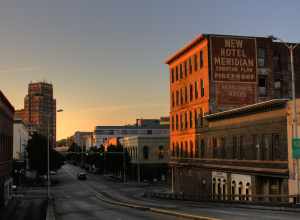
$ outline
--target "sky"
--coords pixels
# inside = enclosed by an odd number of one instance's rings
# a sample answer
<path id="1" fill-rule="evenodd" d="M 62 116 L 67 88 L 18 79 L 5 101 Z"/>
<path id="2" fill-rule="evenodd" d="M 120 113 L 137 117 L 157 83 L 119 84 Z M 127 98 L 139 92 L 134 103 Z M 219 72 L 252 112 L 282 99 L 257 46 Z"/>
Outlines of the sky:
<path id="1" fill-rule="evenodd" d="M 54 95 L 57 100 L 57 107 L 65 110 L 57 116 L 57 127 L 58 139 L 72 135 L 76 131 L 92 131 L 96 125 L 114 125 L 134 123 L 136 118 L 158 118 L 169 114 L 169 77 L 168 69 L 164 62 L 168 56 L 201 33 L 206 33 L 260 36 L 274 35 L 293 42 L 300 42 L 300 1 L 289 1 L 269 0 L 225 0 L 64 0 L 0 0 L 0 88 L 9 99 L 16 109 L 23 108 L 23 104 L 29 82 L 45 80 L 54 84 Z"/>

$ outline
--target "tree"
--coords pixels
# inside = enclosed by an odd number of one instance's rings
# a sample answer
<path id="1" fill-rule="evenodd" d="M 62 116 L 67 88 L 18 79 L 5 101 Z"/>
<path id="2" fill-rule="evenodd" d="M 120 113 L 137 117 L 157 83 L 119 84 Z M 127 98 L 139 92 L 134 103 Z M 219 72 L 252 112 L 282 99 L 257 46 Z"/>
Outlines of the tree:
<path id="1" fill-rule="evenodd" d="M 69 146 L 68 152 L 81 152 L 82 151 L 81 147 L 77 145 L 77 144 L 73 142 L 70 147 Z"/>
<path id="2" fill-rule="evenodd" d="M 30 169 L 35 170 L 37 171 L 39 175 L 44 175 L 47 171 L 47 138 L 39 134 L 35 133 L 28 142 L 28 146 L 27 147 Z M 53 149 L 50 149 L 50 170 L 57 170 L 63 165 L 64 161 L 64 157 L 59 153 Z"/>
<path id="3" fill-rule="evenodd" d="M 109 146 L 108 146 L 105 159 L 106 169 L 114 174 L 121 174 L 123 171 L 123 167 L 124 165 L 123 160 L 125 156 L 125 164 L 126 169 L 128 169 L 130 161 L 130 158 L 126 148 L 124 153 L 123 148 L 123 146 L 119 145 L 111 145 Z"/>

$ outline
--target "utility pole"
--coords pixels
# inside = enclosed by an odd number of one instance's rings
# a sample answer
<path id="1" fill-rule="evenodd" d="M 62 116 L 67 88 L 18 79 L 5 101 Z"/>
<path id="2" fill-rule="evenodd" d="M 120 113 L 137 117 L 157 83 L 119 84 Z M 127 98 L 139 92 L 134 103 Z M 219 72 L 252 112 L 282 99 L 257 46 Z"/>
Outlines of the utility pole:
<path id="1" fill-rule="evenodd" d="M 123 180 L 125 184 L 126 182 L 126 168 L 125 153 L 125 148 L 123 145 Z"/>
<path id="2" fill-rule="evenodd" d="M 47 196 L 49 201 L 50 199 L 50 147 L 49 140 L 50 138 L 49 139 L 50 134 L 49 129 L 50 131 L 49 127 L 50 121 L 49 123 L 50 114 L 47 114 Z"/>
<path id="3" fill-rule="evenodd" d="M 50 199 L 50 186 L 51 182 L 50 181 L 50 136 L 49 138 L 50 134 L 50 113 L 48 113 L 47 116 L 47 197 L 49 201 Z M 64 112 L 62 111 L 64 110 L 60 109 L 55 112 L 56 114 L 56 112 L 60 113 L 58 112 Z"/>

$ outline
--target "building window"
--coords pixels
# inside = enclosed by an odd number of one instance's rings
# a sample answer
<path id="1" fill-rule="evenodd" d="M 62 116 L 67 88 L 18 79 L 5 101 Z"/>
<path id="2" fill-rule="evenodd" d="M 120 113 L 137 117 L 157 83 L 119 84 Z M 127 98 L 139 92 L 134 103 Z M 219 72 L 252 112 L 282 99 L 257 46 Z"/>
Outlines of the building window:
<path id="1" fill-rule="evenodd" d="M 184 61 L 184 74 L 186 78 L 187 76 L 187 71 L 188 73 L 187 66 L 187 61 Z"/>
<path id="2" fill-rule="evenodd" d="M 193 99 L 193 85 L 191 83 L 190 88 L 190 101 L 194 100 Z"/>
<path id="3" fill-rule="evenodd" d="M 200 54 L 200 68 L 202 68 L 204 63 L 203 60 L 203 52 L 201 49 Z"/>
<path id="4" fill-rule="evenodd" d="M 257 53 L 258 59 L 258 67 L 266 67 L 267 63 L 267 52 L 266 48 L 258 48 L 258 55 Z"/>
<path id="5" fill-rule="evenodd" d="M 177 82 L 179 78 L 178 75 L 178 67 L 177 65 L 175 71 L 176 69 L 176 80 Z"/>
<path id="6" fill-rule="evenodd" d="M 174 116 L 172 116 L 171 122 L 172 126 L 170 127 L 172 127 L 172 131 L 173 131 L 175 126 L 173 125 L 175 124 L 174 121 Z"/>
<path id="7" fill-rule="evenodd" d="M 195 97 L 197 100 L 198 96 L 198 83 L 199 82 L 195 81 L 194 90 L 195 88 Z"/>
<path id="8" fill-rule="evenodd" d="M 205 143 L 204 139 L 201 139 L 200 152 L 200 153 L 201 158 L 204 158 L 205 152 Z"/>
<path id="9" fill-rule="evenodd" d="M 171 97 L 172 95 L 172 107 L 176 106 L 175 105 L 175 100 L 174 93 L 173 91 Z"/>
<path id="10" fill-rule="evenodd" d="M 180 105 L 179 104 L 179 91 L 176 91 L 176 106 Z"/>
<path id="11" fill-rule="evenodd" d="M 238 151 L 239 157 L 239 159 L 245 159 L 244 144 L 244 137 L 242 136 L 240 136 L 239 153 Z"/>
<path id="12" fill-rule="evenodd" d="M 192 114 L 193 116 L 192 111 L 189 111 L 190 120 L 189 125 L 190 123 L 190 128 L 193 128 L 193 118 Z"/>
<path id="13" fill-rule="evenodd" d="M 198 67 L 198 59 L 197 61 L 198 57 L 197 59 L 197 54 L 195 54 L 194 57 L 194 70 L 197 71 Z"/>
<path id="14" fill-rule="evenodd" d="M 195 108 L 194 113 L 194 123 L 196 129 L 197 127 L 197 122 L 198 118 L 197 115 L 197 111 Z"/>
<path id="15" fill-rule="evenodd" d="M 183 71 L 182 64 L 180 64 L 180 79 L 184 78 L 183 77 Z"/>
<path id="16" fill-rule="evenodd" d="M 182 105 L 183 104 L 183 100 L 182 87 L 180 90 L 180 104 Z"/>
<path id="17" fill-rule="evenodd" d="M 171 82 L 174 83 L 174 68 L 172 68 L 171 71 Z"/>
<path id="18" fill-rule="evenodd" d="M 259 96 L 263 97 L 267 96 L 267 77 L 265 76 L 259 76 L 258 84 L 259 90 Z"/>
<path id="19" fill-rule="evenodd" d="M 233 136 L 232 143 L 232 151 L 233 159 L 238 159 L 237 148 L 237 137 L 235 136 Z"/>
<path id="20" fill-rule="evenodd" d="M 185 103 L 189 102 L 188 101 L 188 90 L 186 85 L 185 87 Z"/>
<path id="21" fill-rule="evenodd" d="M 279 150 L 280 145 L 280 141 L 279 134 L 273 134 L 272 137 L 272 151 L 271 158 L 269 159 L 273 160 L 277 160 L 280 159 Z"/>
<path id="22" fill-rule="evenodd" d="M 143 157 L 146 161 L 149 157 L 149 147 L 148 146 L 144 146 L 143 149 Z"/>
<path id="23" fill-rule="evenodd" d="M 177 142 L 176 147 L 176 156 L 178 159 L 179 155 L 179 144 Z"/>
<path id="24" fill-rule="evenodd" d="M 184 119 L 185 123 L 185 129 L 188 129 L 188 119 L 187 112 L 185 112 L 185 121 Z"/>
<path id="25" fill-rule="evenodd" d="M 257 59 L 258 67 L 266 67 L 267 65 L 267 49 L 265 48 L 258 48 L 257 53 Z"/>
<path id="26" fill-rule="evenodd" d="M 183 130 L 183 124 L 182 117 L 182 113 L 180 113 L 180 129 Z"/>
<path id="27" fill-rule="evenodd" d="M 194 142 L 190 141 L 190 157 L 193 158 L 194 156 L 194 150 L 193 143 Z"/>
<path id="28" fill-rule="evenodd" d="M 182 159 L 183 155 L 183 142 L 181 142 L 180 145 L 180 156 Z"/>
<path id="29" fill-rule="evenodd" d="M 189 73 L 192 74 L 192 60 L 193 59 L 189 58 Z"/>
<path id="30" fill-rule="evenodd" d="M 205 94 L 204 91 L 205 93 L 204 88 L 204 81 L 202 78 L 201 83 L 201 97 L 204 97 Z"/>
<path id="31" fill-rule="evenodd" d="M 178 130 L 178 114 L 176 114 L 176 130 Z"/>
<path id="32" fill-rule="evenodd" d="M 226 158 L 226 141 L 225 137 L 222 137 L 221 140 L 221 147 L 220 145 L 221 149 L 221 158 L 224 158 L 222 159 Z"/>
<path id="33" fill-rule="evenodd" d="M 158 159 L 160 160 L 164 159 L 164 146 L 160 145 L 159 147 L 158 145 Z"/>
<path id="34" fill-rule="evenodd" d="M 188 157 L 188 143 L 189 142 L 185 141 L 185 146 L 184 144 L 185 150 L 184 149 L 185 154 L 185 157 Z"/>
<path id="35" fill-rule="evenodd" d="M 199 156 L 199 145 L 198 141 L 196 141 L 195 146 L 195 158 L 198 158 Z"/>
<path id="36" fill-rule="evenodd" d="M 217 140 L 214 136 L 212 139 L 212 150 L 213 148 L 212 153 L 212 158 L 217 158 Z"/>
<path id="37" fill-rule="evenodd" d="M 151 135 L 152 134 L 152 130 L 147 130 L 147 134 Z"/>

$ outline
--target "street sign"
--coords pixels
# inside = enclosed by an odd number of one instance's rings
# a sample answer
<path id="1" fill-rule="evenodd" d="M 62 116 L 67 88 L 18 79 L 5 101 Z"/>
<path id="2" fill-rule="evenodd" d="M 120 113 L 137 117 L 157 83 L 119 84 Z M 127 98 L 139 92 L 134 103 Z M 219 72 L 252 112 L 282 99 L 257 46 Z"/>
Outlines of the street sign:
<path id="1" fill-rule="evenodd" d="M 300 138 L 293 138 L 292 150 L 293 154 L 293 159 L 299 159 L 300 157 Z"/>

